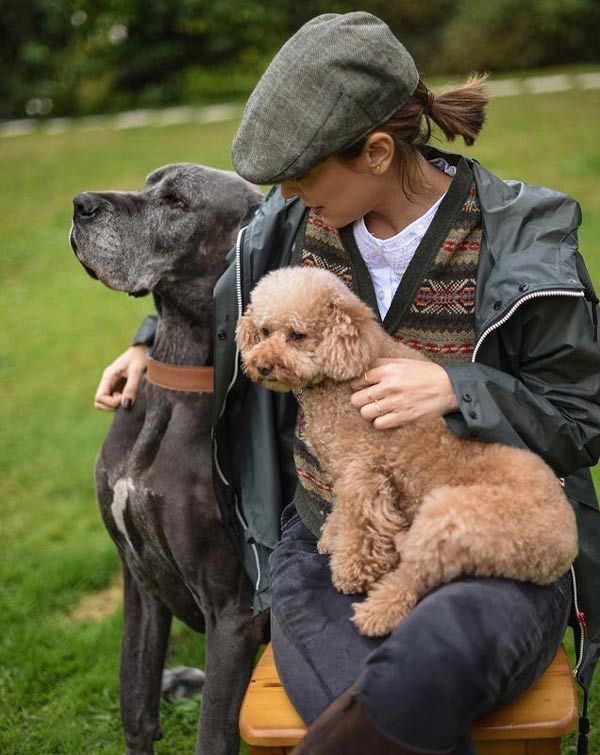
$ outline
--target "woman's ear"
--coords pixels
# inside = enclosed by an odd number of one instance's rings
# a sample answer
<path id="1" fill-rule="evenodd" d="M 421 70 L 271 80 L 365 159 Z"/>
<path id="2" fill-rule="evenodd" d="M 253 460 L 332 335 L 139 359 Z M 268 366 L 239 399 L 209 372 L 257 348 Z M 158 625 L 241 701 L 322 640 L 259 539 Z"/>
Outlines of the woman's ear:
<path id="1" fill-rule="evenodd" d="M 393 138 L 388 133 L 375 130 L 367 138 L 363 147 L 361 154 L 367 172 L 376 172 L 377 175 L 382 175 L 389 170 L 393 163 L 396 149 Z"/>
<path id="2" fill-rule="evenodd" d="M 353 379 L 363 374 L 378 355 L 380 338 L 379 329 L 371 309 L 356 297 L 336 297 L 328 302 L 319 350 L 324 369 L 325 376 L 337 381 L 343 381 Z"/>
<path id="3" fill-rule="evenodd" d="M 248 351 L 260 341 L 259 333 L 253 321 L 253 312 L 252 305 L 249 305 L 246 310 L 243 316 L 238 320 L 235 337 L 238 348 L 243 353 Z"/>

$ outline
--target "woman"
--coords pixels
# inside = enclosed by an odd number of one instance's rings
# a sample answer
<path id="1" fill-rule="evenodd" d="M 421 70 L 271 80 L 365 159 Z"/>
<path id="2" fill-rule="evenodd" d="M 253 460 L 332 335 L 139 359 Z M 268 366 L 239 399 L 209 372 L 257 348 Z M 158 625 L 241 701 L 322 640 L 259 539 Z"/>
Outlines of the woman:
<path id="1" fill-rule="evenodd" d="M 331 503 L 331 485 L 302 437 L 302 422 L 291 399 L 249 384 L 238 371 L 232 331 L 254 283 L 267 270 L 286 264 L 318 265 L 339 274 L 378 314 L 389 333 L 428 354 L 434 361 L 378 360 L 354 386 L 353 406 L 381 432 L 426 416 L 442 416 L 456 435 L 532 448 L 583 497 L 594 501 L 589 471 L 600 455 L 600 356 L 590 304 L 591 287 L 574 242 L 580 213 L 572 199 L 544 189 L 503 183 L 472 161 L 427 147 L 433 121 L 450 140 L 458 136 L 471 145 L 483 124 L 485 101 L 480 78 L 435 98 L 420 80 L 412 58 L 383 22 L 367 13 L 321 15 L 302 27 L 277 54 L 250 98 L 231 153 L 236 171 L 253 183 L 278 183 L 236 244 L 234 262 L 216 286 L 215 486 L 226 521 L 244 522 L 234 533 L 244 554 L 257 589 L 256 608 L 266 607 L 270 582 L 273 651 L 284 686 L 310 730 L 298 753 L 474 753 L 468 730 L 473 718 L 521 694 L 547 668 L 562 638 L 571 607 L 569 574 L 547 587 L 496 579 L 460 579 L 429 594 L 391 635 L 382 639 L 360 637 L 349 620 L 354 596 L 339 595 L 332 587 L 326 558 L 316 552 L 316 540 Z M 100 409 L 131 405 L 144 367 L 151 328 L 146 322 L 133 347 L 106 370 L 95 400 Z M 289 500 L 281 518 L 281 540 L 275 518 Z M 266 557 L 271 547 L 270 579 L 266 579 Z M 295 423 L 294 467 L 290 439 Z"/>

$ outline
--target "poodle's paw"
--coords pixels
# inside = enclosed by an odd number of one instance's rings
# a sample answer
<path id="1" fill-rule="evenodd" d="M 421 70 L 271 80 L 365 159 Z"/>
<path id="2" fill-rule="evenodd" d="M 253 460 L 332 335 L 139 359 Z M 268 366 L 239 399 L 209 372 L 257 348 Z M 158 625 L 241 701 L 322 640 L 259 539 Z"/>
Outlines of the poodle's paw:
<path id="1" fill-rule="evenodd" d="M 360 594 L 365 592 L 368 586 L 367 582 L 364 577 L 361 577 L 357 575 L 351 575 L 347 573 L 337 573 L 332 570 L 332 582 L 337 591 L 343 594 Z"/>
<path id="2" fill-rule="evenodd" d="M 334 553 L 338 546 L 342 528 L 340 528 L 340 515 L 338 510 L 335 508 L 327 517 L 323 525 L 317 545 L 318 552 L 324 555 L 330 555 Z"/>
<path id="3" fill-rule="evenodd" d="M 368 580 L 365 569 L 362 564 L 341 558 L 338 552 L 332 556 L 330 562 L 333 586 L 340 592 L 344 594 L 355 594 L 364 593 L 368 586 Z"/>
<path id="4" fill-rule="evenodd" d="M 330 562 L 333 583 L 339 591 L 346 594 L 363 593 L 372 586 L 376 584 L 398 564 L 398 553 L 390 552 L 375 554 L 372 549 L 365 552 L 358 547 L 351 548 L 347 546 L 341 550 L 338 537 Z"/>
<path id="5" fill-rule="evenodd" d="M 384 636 L 390 633 L 399 622 L 390 617 L 386 611 L 383 615 L 378 608 L 371 605 L 368 599 L 363 602 L 353 604 L 354 614 L 351 619 L 360 634 L 367 636 L 374 637 Z"/>
<path id="6" fill-rule="evenodd" d="M 324 555 L 331 555 L 333 552 L 333 543 L 328 540 L 321 538 L 317 543 L 317 550 L 319 554 Z"/>
<path id="7" fill-rule="evenodd" d="M 360 633 L 367 636 L 382 636 L 390 633 L 410 612 L 414 608 L 415 602 L 410 596 L 398 597 L 391 601 L 384 600 L 376 594 L 371 593 L 364 602 L 353 604 L 354 612 L 352 620 Z"/>
<path id="8" fill-rule="evenodd" d="M 320 538 L 317 543 L 317 549 L 320 554 L 325 555 L 331 555 L 335 549 L 336 537 L 334 528 L 330 526 L 328 527 L 326 522 L 322 529 Z"/>

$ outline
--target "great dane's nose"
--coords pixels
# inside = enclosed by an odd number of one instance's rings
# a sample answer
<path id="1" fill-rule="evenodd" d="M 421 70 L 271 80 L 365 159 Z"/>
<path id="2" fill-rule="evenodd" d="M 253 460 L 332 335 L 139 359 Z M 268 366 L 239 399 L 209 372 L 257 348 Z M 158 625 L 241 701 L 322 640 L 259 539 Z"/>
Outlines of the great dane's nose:
<path id="1" fill-rule="evenodd" d="M 76 196 L 73 201 L 74 209 L 74 219 L 89 218 L 94 217 L 100 206 L 99 200 L 92 194 L 85 192 L 87 193 L 82 193 Z"/>
<path id="2" fill-rule="evenodd" d="M 268 376 L 271 372 L 273 368 L 273 364 L 266 362 L 261 363 L 257 364 L 257 368 L 261 375 L 266 376 Z"/>

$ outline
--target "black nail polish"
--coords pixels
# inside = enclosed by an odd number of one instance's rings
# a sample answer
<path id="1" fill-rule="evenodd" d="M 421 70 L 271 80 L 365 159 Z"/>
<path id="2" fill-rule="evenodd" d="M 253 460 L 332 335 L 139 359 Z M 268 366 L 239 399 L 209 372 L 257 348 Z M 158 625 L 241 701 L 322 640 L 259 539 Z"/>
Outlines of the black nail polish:
<path id="1" fill-rule="evenodd" d="M 122 402 L 122 405 L 124 409 L 130 409 L 132 405 L 132 400 L 129 398 L 124 398 Z"/>

